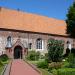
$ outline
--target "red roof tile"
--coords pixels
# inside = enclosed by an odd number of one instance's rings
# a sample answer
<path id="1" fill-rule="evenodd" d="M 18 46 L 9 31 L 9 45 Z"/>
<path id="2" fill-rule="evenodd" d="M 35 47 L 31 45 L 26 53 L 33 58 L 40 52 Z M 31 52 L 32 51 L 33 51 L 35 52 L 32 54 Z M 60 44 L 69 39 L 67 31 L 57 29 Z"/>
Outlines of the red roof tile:
<path id="1" fill-rule="evenodd" d="M 36 32 L 44 33 L 55 34 L 62 35 L 66 35 L 66 25 L 65 21 L 61 20 L 53 19 L 55 18 L 50 18 L 43 16 L 32 14 L 19 11 L 9 9 L 5 8 L 1 8 L 0 13 L 0 28 L 14 29 L 17 30 L 29 31 Z"/>

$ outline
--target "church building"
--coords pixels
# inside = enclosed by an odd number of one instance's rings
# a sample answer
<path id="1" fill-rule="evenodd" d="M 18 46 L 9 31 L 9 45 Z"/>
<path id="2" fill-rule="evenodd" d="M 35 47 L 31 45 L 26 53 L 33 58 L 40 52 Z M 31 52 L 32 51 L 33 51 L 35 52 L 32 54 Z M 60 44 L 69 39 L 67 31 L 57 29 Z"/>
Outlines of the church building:
<path id="1" fill-rule="evenodd" d="M 7 8 L 0 7 L 0 55 L 2 54 L 6 54 L 11 58 L 23 58 L 26 54 L 27 56 L 28 50 L 31 50 L 40 51 L 41 55 L 42 54 L 49 52 L 47 50 L 47 43 L 49 39 L 54 38 L 52 39 L 63 40 L 64 42 L 64 51 L 63 53 L 67 52 L 66 51 L 67 46 L 67 42 L 69 42 L 70 46 L 71 49 L 74 45 L 73 39 L 74 41 L 74 39 L 68 37 L 68 35 L 66 33 L 66 22 L 64 20 L 60 20 L 52 18 L 48 18 L 48 17 L 35 14 L 28 13 L 16 10 L 12 10 Z"/>

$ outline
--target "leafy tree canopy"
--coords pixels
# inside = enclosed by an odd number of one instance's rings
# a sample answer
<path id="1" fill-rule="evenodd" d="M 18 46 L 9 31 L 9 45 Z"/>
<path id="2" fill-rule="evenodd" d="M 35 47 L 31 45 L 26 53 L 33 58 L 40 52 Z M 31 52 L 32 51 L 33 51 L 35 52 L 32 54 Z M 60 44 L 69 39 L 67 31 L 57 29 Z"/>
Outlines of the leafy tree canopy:
<path id="1" fill-rule="evenodd" d="M 68 11 L 66 23 L 67 23 L 67 32 L 70 36 L 75 37 L 75 1 L 72 6 L 71 5 Z"/>

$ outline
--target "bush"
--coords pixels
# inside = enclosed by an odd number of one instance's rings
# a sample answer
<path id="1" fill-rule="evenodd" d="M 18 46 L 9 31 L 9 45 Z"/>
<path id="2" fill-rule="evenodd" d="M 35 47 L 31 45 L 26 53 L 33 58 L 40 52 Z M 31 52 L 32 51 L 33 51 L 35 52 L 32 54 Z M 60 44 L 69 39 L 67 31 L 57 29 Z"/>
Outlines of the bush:
<path id="1" fill-rule="evenodd" d="M 70 53 L 67 60 L 69 64 L 68 67 L 73 68 L 75 68 L 75 58 L 74 54 Z"/>
<path id="2" fill-rule="evenodd" d="M 35 51 L 29 51 L 27 57 L 28 60 L 35 60 Z"/>
<path id="3" fill-rule="evenodd" d="M 58 69 L 62 67 L 62 62 L 53 62 L 49 64 L 49 69 Z"/>
<path id="4" fill-rule="evenodd" d="M 8 60 L 9 59 L 7 55 L 5 54 L 4 54 L 0 56 L 0 61 L 4 62 Z"/>
<path id="5" fill-rule="evenodd" d="M 38 51 L 36 52 L 35 53 L 35 60 L 39 60 L 40 56 L 40 52 Z"/>
<path id="6" fill-rule="evenodd" d="M 63 56 L 65 58 L 66 56 L 67 58 L 70 53 L 70 49 L 68 48 L 67 47 L 66 52 Z"/>
<path id="7" fill-rule="evenodd" d="M 4 65 L 3 64 L 0 60 L 0 67 Z"/>
<path id="8" fill-rule="evenodd" d="M 45 53 L 45 58 L 44 56 L 45 60 L 45 61 L 50 62 L 48 59 L 48 53 Z"/>
<path id="9" fill-rule="evenodd" d="M 45 56 L 44 55 L 40 55 L 40 59 L 45 59 Z"/>
<path id="10" fill-rule="evenodd" d="M 72 48 L 71 50 L 71 54 L 72 52 L 75 56 L 75 48 Z"/>
<path id="11" fill-rule="evenodd" d="M 51 72 L 53 75 L 57 75 L 57 70 L 56 69 L 52 69 Z"/>
<path id="12" fill-rule="evenodd" d="M 62 55 L 64 48 L 64 46 L 63 41 L 59 40 L 50 39 L 49 41 L 48 39 L 48 57 L 49 61 L 56 62 L 62 61 Z"/>
<path id="13" fill-rule="evenodd" d="M 58 69 L 57 71 L 57 75 L 75 75 L 75 69 L 71 68 L 61 68 L 63 69 Z"/>
<path id="14" fill-rule="evenodd" d="M 40 52 L 39 51 L 35 52 L 37 51 L 29 51 L 27 57 L 28 60 L 38 60 L 40 57 Z"/>
<path id="15" fill-rule="evenodd" d="M 37 63 L 37 67 L 40 68 L 48 68 L 48 63 L 44 60 L 45 61 L 41 61 Z"/>

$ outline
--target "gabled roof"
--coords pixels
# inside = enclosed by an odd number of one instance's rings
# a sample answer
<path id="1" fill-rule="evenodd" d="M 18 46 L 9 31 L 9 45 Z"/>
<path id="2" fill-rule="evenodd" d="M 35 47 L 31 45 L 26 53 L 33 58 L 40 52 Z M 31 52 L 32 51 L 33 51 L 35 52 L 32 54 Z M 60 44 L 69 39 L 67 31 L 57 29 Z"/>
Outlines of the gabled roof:
<path id="1" fill-rule="evenodd" d="M 47 17 L 34 14 L 32 14 L 28 13 L 15 10 L 13 10 L 5 8 L 0 8 L 0 28 L 13 29 L 18 30 L 29 31 L 33 32 L 46 33 L 51 34 L 62 35 L 66 35 L 66 25 L 65 21 L 61 20 L 58 20 L 53 18 L 49 18 Z"/>

